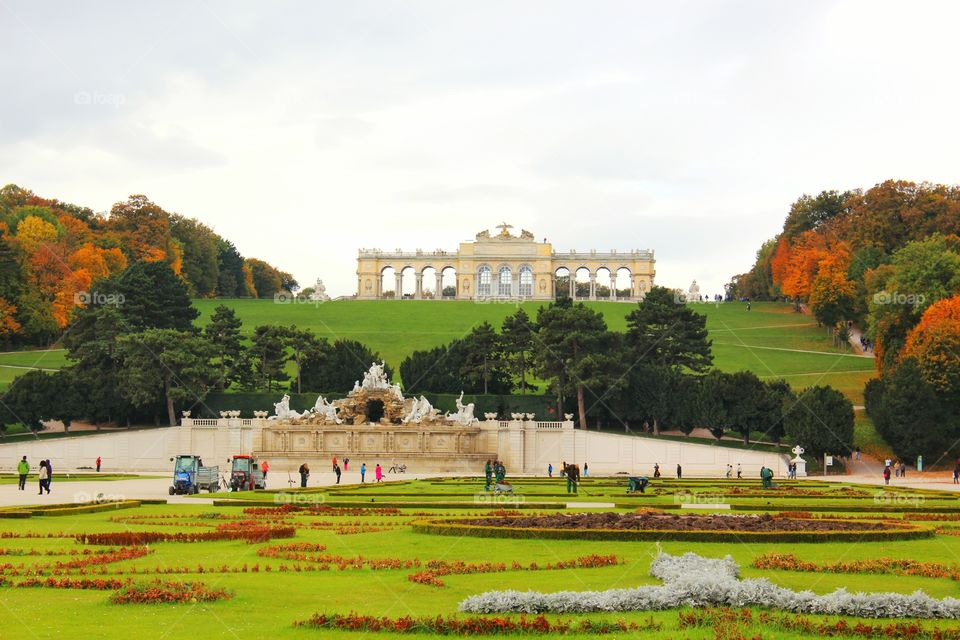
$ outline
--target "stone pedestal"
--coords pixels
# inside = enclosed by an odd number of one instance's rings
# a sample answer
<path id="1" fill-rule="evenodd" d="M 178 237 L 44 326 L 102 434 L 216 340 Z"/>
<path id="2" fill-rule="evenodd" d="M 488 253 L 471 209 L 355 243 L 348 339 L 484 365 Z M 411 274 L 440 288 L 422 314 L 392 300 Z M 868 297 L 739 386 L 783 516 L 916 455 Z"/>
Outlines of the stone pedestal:
<path id="1" fill-rule="evenodd" d="M 790 461 L 792 463 L 796 465 L 796 477 L 807 477 L 806 468 L 806 461 L 798 456 Z"/>

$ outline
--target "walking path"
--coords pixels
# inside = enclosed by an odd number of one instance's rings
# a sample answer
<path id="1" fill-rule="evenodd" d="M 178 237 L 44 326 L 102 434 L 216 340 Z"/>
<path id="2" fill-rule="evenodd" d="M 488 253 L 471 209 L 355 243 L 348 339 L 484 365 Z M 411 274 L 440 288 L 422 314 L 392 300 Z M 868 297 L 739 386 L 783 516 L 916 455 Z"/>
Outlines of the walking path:
<path id="1" fill-rule="evenodd" d="M 862 353 L 851 353 L 827 352 L 812 350 L 798 349 L 778 347 L 751 345 L 743 343 L 727 343 L 714 341 L 713 344 L 717 345 L 734 346 L 752 349 L 761 349 L 788 352 L 803 353 L 843 357 L 849 357 L 862 358 L 867 357 L 872 358 L 872 355 L 866 355 Z"/>

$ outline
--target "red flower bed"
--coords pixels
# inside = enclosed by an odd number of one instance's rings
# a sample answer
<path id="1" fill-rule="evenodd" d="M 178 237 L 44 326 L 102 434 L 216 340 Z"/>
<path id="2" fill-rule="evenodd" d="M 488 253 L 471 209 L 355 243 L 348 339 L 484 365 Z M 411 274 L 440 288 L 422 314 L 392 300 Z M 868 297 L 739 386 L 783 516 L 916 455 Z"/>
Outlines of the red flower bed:
<path id="1" fill-rule="evenodd" d="M 47 577 L 49 578 L 31 578 L 21 581 L 15 585 L 18 587 L 40 587 L 64 589 L 80 589 L 113 590 L 119 589 L 130 583 L 130 580 L 125 581 L 117 579 L 90 579 L 86 578 L 80 579 Z"/>
<path id="2" fill-rule="evenodd" d="M 899 559 L 882 557 L 873 559 L 819 564 L 802 560 L 791 554 L 768 553 L 755 558 L 752 564 L 757 569 L 772 569 L 813 572 L 912 575 L 936 578 L 947 578 L 960 581 L 960 566 L 918 561 L 909 559 Z"/>
<path id="3" fill-rule="evenodd" d="M 116 604 L 188 603 L 207 602 L 230 599 L 232 595 L 224 589 L 212 589 L 201 583 L 197 582 L 182 583 L 156 580 L 150 583 L 140 584 L 128 584 L 119 591 L 111 596 L 110 602 Z"/>
<path id="4" fill-rule="evenodd" d="M 395 618 L 360 615 L 352 612 L 348 614 L 316 614 L 307 620 L 296 622 L 295 626 L 311 627 L 320 629 L 350 631 L 435 634 L 442 635 L 500 635 L 508 633 L 547 634 L 603 634 L 660 630 L 663 626 L 651 618 L 641 624 L 619 620 L 612 622 L 583 619 L 577 622 L 566 620 L 551 621 L 542 615 L 531 618 L 522 615 L 518 618 L 502 617 L 458 617 L 454 616 L 416 617 L 407 616 Z"/>
<path id="5" fill-rule="evenodd" d="M 169 533 L 157 531 L 136 532 L 132 531 L 99 533 L 85 533 L 76 535 L 74 539 L 83 544 L 137 546 L 158 542 L 181 542 L 186 543 L 225 540 L 244 540 L 251 543 L 266 542 L 275 538 L 293 538 L 297 530 L 292 526 L 282 526 L 280 527 L 252 527 L 244 529 L 226 529 L 208 532 L 184 533 Z"/>
<path id="6" fill-rule="evenodd" d="M 343 507 L 324 505 L 299 505 L 287 504 L 276 507 L 249 507 L 243 509 L 243 513 L 248 515 L 263 516 L 282 514 L 296 514 L 301 515 L 322 514 L 332 516 L 368 516 L 372 515 L 391 516 L 403 515 L 398 507 L 373 507 L 369 508 Z"/>

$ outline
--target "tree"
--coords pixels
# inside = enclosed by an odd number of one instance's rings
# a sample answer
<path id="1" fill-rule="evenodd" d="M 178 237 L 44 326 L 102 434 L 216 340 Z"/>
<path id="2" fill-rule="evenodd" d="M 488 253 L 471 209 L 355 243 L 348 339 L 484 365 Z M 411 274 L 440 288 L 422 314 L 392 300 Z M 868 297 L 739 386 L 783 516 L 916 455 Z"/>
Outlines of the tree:
<path id="1" fill-rule="evenodd" d="M 535 358 L 539 374 L 546 379 L 550 379 L 558 398 L 558 414 L 563 412 L 563 398 L 566 393 L 576 394 L 580 427 L 586 429 L 585 388 L 597 383 L 596 376 L 608 373 L 610 363 L 599 350 L 610 340 L 603 316 L 582 304 L 572 305 L 569 299 L 562 299 L 538 310 L 537 319 L 538 348 Z"/>
<path id="2" fill-rule="evenodd" d="M 795 442 L 803 447 L 807 453 L 815 457 L 828 453 L 839 455 L 848 455 L 852 451 L 854 420 L 853 404 L 839 392 L 828 386 L 813 386 L 802 391 L 786 411 L 784 418 L 785 433 Z"/>
<path id="3" fill-rule="evenodd" d="M 243 322 L 237 317 L 235 310 L 224 305 L 218 305 L 211 316 L 209 323 L 205 326 L 203 331 L 204 335 L 213 348 L 215 356 L 215 363 L 219 369 L 219 374 L 216 385 L 217 390 L 222 392 L 237 380 L 239 360 L 243 349 L 240 330 Z"/>
<path id="4" fill-rule="evenodd" d="M 938 301 L 929 307 L 923 314 L 919 322 L 909 333 L 901 357 L 914 358 L 923 378 L 945 397 L 954 398 L 960 397 L 960 295 Z"/>
<path id="5" fill-rule="evenodd" d="M 294 326 L 290 326 L 283 332 L 283 339 L 285 346 L 291 350 L 291 358 L 295 364 L 296 370 L 295 388 L 297 393 L 301 393 L 301 384 L 304 359 L 321 349 L 321 344 L 310 330 L 299 330 Z"/>
<path id="6" fill-rule="evenodd" d="M 500 337 L 488 322 L 483 322 L 464 337 L 461 343 L 465 356 L 462 360 L 459 372 L 463 381 L 464 390 L 470 393 L 509 393 L 513 386 L 506 363 Z"/>
<path id="7" fill-rule="evenodd" d="M 809 301 L 815 317 L 826 326 L 834 326 L 855 316 L 856 309 L 857 288 L 856 283 L 847 278 L 851 259 L 849 247 L 846 243 L 838 243 L 833 247 L 829 254 L 820 261 L 816 274 L 811 285 Z"/>
<path id="8" fill-rule="evenodd" d="M 210 228 L 196 220 L 173 214 L 168 217 L 171 236 L 178 242 L 182 253 L 182 273 L 193 297 L 209 297 L 215 295 L 219 278 L 219 237 Z"/>
<path id="9" fill-rule="evenodd" d="M 21 423 L 33 431 L 38 431 L 44 428 L 42 421 L 51 419 L 52 407 L 57 401 L 55 385 L 51 374 L 41 370 L 33 370 L 15 378 L 9 390 L 4 394 L 3 401 L 6 416 L 4 420 L 5 424 Z"/>
<path id="10" fill-rule="evenodd" d="M 425 392 L 448 393 L 457 393 L 464 388 L 459 372 L 463 362 L 464 351 L 461 340 L 456 340 L 448 345 L 442 345 L 426 351 L 416 351 L 402 361 L 399 369 L 405 392 L 409 394 L 416 394 Z"/>
<path id="11" fill-rule="evenodd" d="M 184 281 L 165 263 L 139 261 L 129 266 L 118 278 L 104 281 L 95 288 L 97 295 L 91 295 L 91 305 L 116 304 L 132 330 L 157 328 L 184 331 L 193 331 L 193 322 L 200 314 L 192 305 L 188 289 Z"/>
<path id="12" fill-rule="evenodd" d="M 339 391 L 352 388 L 355 382 L 362 380 L 372 363 L 382 361 L 381 355 L 356 340 L 340 339 L 331 345 L 325 340 L 320 340 L 314 349 L 306 352 L 301 368 L 302 385 L 305 390 L 317 392 Z M 387 378 L 391 379 L 394 371 L 385 363 L 384 370 Z"/>
<path id="13" fill-rule="evenodd" d="M 134 405 L 142 407 L 160 404 L 165 407 L 170 427 L 177 424 L 176 407 L 178 403 L 203 401 L 216 379 L 217 369 L 212 364 L 213 349 L 205 339 L 192 333 L 170 329 L 148 329 L 139 333 L 122 336 L 117 343 L 121 365 L 118 375 L 118 391 Z"/>
<path id="14" fill-rule="evenodd" d="M 271 298 L 276 294 L 283 290 L 284 280 L 283 276 L 280 271 L 263 261 L 253 258 L 247 258 L 245 261 L 245 266 L 250 269 L 252 276 L 256 294 L 260 298 Z"/>
<path id="15" fill-rule="evenodd" d="M 276 325 L 262 325 L 255 328 L 252 338 L 252 346 L 249 351 L 253 357 L 253 369 L 260 390 L 273 391 L 275 384 L 289 379 L 289 375 L 285 371 L 285 365 L 289 358 L 286 348 L 284 328 Z"/>
<path id="16" fill-rule="evenodd" d="M 525 394 L 528 389 L 536 389 L 527 382 L 527 374 L 533 370 L 533 361 L 532 354 L 535 348 L 536 334 L 536 326 L 522 308 L 518 308 L 514 314 L 505 318 L 502 323 L 501 332 L 502 346 L 513 376 L 519 377 L 520 382 L 519 386 L 521 394 Z"/>
<path id="17" fill-rule="evenodd" d="M 247 282 L 244 259 L 231 241 L 219 237 L 217 250 L 218 272 L 217 296 L 231 298 L 256 296 L 256 292 L 251 290 Z"/>
<path id="18" fill-rule="evenodd" d="M 956 448 L 956 440 L 960 429 L 956 414 L 956 398 L 945 398 L 939 395 L 933 385 L 924 380 L 921 369 L 914 358 L 906 358 L 893 370 L 880 379 L 871 380 L 865 388 L 866 409 L 878 431 L 890 445 L 898 456 L 911 459 L 917 455 L 922 454 L 934 460 Z"/>
<path id="19" fill-rule="evenodd" d="M 706 316 L 697 313 L 686 304 L 678 304 L 673 291 L 664 287 L 655 286 L 627 317 L 626 345 L 635 361 L 662 367 L 668 367 L 700 373 L 706 371 L 712 363 L 711 342 L 707 339 Z"/>

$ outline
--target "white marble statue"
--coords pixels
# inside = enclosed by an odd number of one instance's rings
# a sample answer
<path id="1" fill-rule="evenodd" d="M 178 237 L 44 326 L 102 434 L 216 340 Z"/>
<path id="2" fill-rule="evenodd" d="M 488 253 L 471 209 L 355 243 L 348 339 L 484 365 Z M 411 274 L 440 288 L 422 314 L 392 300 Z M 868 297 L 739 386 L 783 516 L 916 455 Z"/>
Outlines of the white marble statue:
<path id="1" fill-rule="evenodd" d="M 452 421 L 461 426 L 469 426 L 478 421 L 474 416 L 474 402 L 464 405 L 462 401 L 464 394 L 462 390 L 460 396 L 456 399 L 457 414 L 446 413 L 445 419 Z"/>
<path id="2" fill-rule="evenodd" d="M 289 408 L 290 397 L 285 393 L 280 402 L 274 404 L 276 415 L 269 417 L 269 420 L 283 420 L 303 417 L 303 416 L 310 412 L 300 413 Z"/>
<path id="3" fill-rule="evenodd" d="M 330 403 L 320 394 L 315 404 L 312 411 L 314 414 L 322 417 L 325 423 L 342 424 L 342 421 L 336 416 L 339 408 Z"/>
<path id="4" fill-rule="evenodd" d="M 314 291 L 310 295 L 310 300 L 316 302 L 325 302 L 330 299 L 326 292 L 325 287 L 322 280 L 318 278 L 314 287 Z"/>
<path id="5" fill-rule="evenodd" d="M 691 284 L 687 293 L 687 302 L 700 302 L 700 288 L 695 279 Z"/>
<path id="6" fill-rule="evenodd" d="M 379 363 L 374 362 L 365 374 L 363 379 L 362 388 L 370 390 L 375 389 L 389 389 L 391 386 L 385 375 L 385 363 Z"/>
<path id="7" fill-rule="evenodd" d="M 419 424 L 425 419 L 429 420 L 432 417 L 436 417 L 437 411 L 422 394 L 419 398 L 414 399 L 410 412 L 403 418 L 402 422 L 406 424 Z"/>

